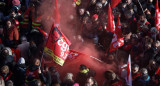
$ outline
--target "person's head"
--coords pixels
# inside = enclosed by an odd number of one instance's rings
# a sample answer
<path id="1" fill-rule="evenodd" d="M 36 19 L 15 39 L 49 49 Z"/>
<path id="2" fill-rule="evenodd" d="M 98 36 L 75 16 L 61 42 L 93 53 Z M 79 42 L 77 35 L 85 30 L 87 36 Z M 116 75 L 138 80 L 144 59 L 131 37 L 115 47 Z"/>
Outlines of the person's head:
<path id="1" fill-rule="evenodd" d="M 11 18 L 15 18 L 17 15 L 15 11 L 16 10 L 11 10 L 10 15 Z"/>
<path id="2" fill-rule="evenodd" d="M 35 85 L 33 86 L 42 86 L 42 82 L 40 80 L 36 80 L 35 83 Z"/>
<path id="3" fill-rule="evenodd" d="M 54 66 L 50 66 L 52 67 L 49 67 L 49 72 L 52 74 L 56 72 L 56 70 Z"/>
<path id="4" fill-rule="evenodd" d="M 89 16 L 85 15 L 83 18 L 83 24 L 86 24 L 88 21 L 89 20 Z"/>
<path id="5" fill-rule="evenodd" d="M 136 45 L 138 43 L 138 39 L 136 38 L 131 38 L 131 43 L 132 45 Z"/>
<path id="6" fill-rule="evenodd" d="M 58 83 L 52 83 L 52 85 L 50 86 L 60 86 L 60 84 Z"/>
<path id="7" fill-rule="evenodd" d="M 73 79 L 73 74 L 71 73 L 67 73 L 65 77 L 65 79 L 73 80 L 72 77 Z"/>
<path id="8" fill-rule="evenodd" d="M 143 68 L 139 71 L 141 72 L 141 76 L 145 76 L 148 75 L 148 70 L 145 68 Z"/>
<path id="9" fill-rule="evenodd" d="M 93 77 L 89 77 L 86 82 L 85 85 L 86 86 L 93 86 L 94 82 L 94 78 Z"/>
<path id="10" fill-rule="evenodd" d="M 146 18 L 146 16 L 144 15 L 140 15 L 140 20 L 141 22 L 145 22 Z"/>
<path id="11" fill-rule="evenodd" d="M 147 50 L 151 48 L 151 43 L 146 43 L 145 46 L 146 51 Z"/>
<path id="12" fill-rule="evenodd" d="M 104 77 L 108 80 L 115 80 L 117 75 L 112 71 L 110 70 L 104 72 Z"/>
<path id="13" fill-rule="evenodd" d="M 149 62 L 150 67 L 151 66 L 155 66 L 156 65 L 156 61 L 153 59 L 152 58 Z"/>
<path id="14" fill-rule="evenodd" d="M 139 69 L 139 66 L 136 64 L 135 63 L 132 67 L 132 73 L 134 74 L 138 73 Z"/>
<path id="15" fill-rule="evenodd" d="M 103 4 L 105 4 L 107 0 L 101 0 L 99 1 Z"/>
<path id="16" fill-rule="evenodd" d="M 91 3 L 92 4 L 96 4 L 96 1 L 98 0 L 91 0 L 90 4 Z"/>
<path id="17" fill-rule="evenodd" d="M 99 13 L 103 6 L 101 2 L 97 2 L 99 3 L 96 3 L 96 6 L 94 11 L 97 13 Z"/>
<path id="18" fill-rule="evenodd" d="M 20 41 L 21 43 L 26 42 L 27 42 L 27 40 L 26 36 L 21 36 Z"/>
<path id="19" fill-rule="evenodd" d="M 7 28 L 11 28 L 13 23 L 13 20 L 12 19 L 8 19 L 6 22 L 6 24 Z"/>
<path id="20" fill-rule="evenodd" d="M 3 58 L 4 56 L 4 58 L 9 55 L 9 51 L 5 48 L 3 50 L 2 48 L 1 54 Z"/>
<path id="21" fill-rule="evenodd" d="M 40 66 L 41 62 L 40 63 L 40 59 L 36 58 L 33 60 L 33 64 L 37 66 Z"/>
<path id="22" fill-rule="evenodd" d="M 96 3 L 96 8 L 97 8 L 101 9 L 103 5 L 101 4 L 103 3 L 100 2 Z"/>
<path id="23" fill-rule="evenodd" d="M 9 72 L 9 67 L 7 65 L 3 65 L 5 66 L 2 66 L 1 71 L 2 74 L 8 74 Z"/>
<path id="24" fill-rule="evenodd" d="M 85 14 L 85 8 L 79 8 L 79 15 L 81 16 Z"/>
<path id="25" fill-rule="evenodd" d="M 16 64 L 22 65 L 20 64 L 25 64 L 25 60 L 22 56 L 18 61 L 19 62 Z"/>
<path id="26" fill-rule="evenodd" d="M 158 48 L 159 44 L 159 41 L 158 40 L 154 42 L 153 45 L 155 48 Z"/>
<path id="27" fill-rule="evenodd" d="M 10 80 L 6 82 L 6 86 L 14 86 L 14 85 L 13 81 Z"/>
<path id="28" fill-rule="evenodd" d="M 152 3 L 154 1 L 152 0 L 148 0 L 148 3 Z"/>
<path id="29" fill-rule="evenodd" d="M 88 68 L 83 64 L 80 65 L 80 70 L 83 70 Z"/>
<path id="30" fill-rule="evenodd" d="M 132 0 L 126 0 L 126 2 L 128 5 L 131 4 Z"/>

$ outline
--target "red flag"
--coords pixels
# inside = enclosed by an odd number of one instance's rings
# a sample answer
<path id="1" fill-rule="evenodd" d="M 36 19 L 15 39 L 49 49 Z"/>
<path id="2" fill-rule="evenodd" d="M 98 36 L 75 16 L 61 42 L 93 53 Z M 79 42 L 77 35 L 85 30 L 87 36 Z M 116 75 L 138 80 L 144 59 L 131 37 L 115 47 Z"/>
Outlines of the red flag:
<path id="1" fill-rule="evenodd" d="M 160 65 L 156 72 L 156 74 L 160 76 Z"/>
<path id="2" fill-rule="evenodd" d="M 126 83 L 127 81 L 127 86 L 132 86 L 132 82 L 131 69 L 131 59 L 129 54 L 129 56 L 127 66 L 127 78 Z"/>
<path id="3" fill-rule="evenodd" d="M 114 51 L 115 50 L 124 45 L 124 41 L 121 28 L 120 20 L 119 16 L 118 18 L 116 26 L 116 29 L 114 34 L 113 37 L 110 48 L 110 52 Z"/>
<path id="4" fill-rule="evenodd" d="M 157 0 L 156 4 L 155 15 L 155 26 L 159 31 L 160 32 L 160 16 L 159 11 L 158 0 Z M 159 39 L 160 37 L 160 33 L 159 34 Z"/>
<path id="5" fill-rule="evenodd" d="M 63 66 L 64 63 L 67 58 L 67 57 L 69 53 L 69 48 L 70 44 L 71 44 L 65 36 L 58 28 L 53 25 L 50 32 L 46 45 L 44 49 L 44 52 L 50 56 L 53 57 L 54 62 L 62 66 Z"/>
<path id="6" fill-rule="evenodd" d="M 57 0 L 55 0 L 55 19 L 56 17 L 55 21 L 55 25 L 58 27 L 60 23 L 60 18 L 59 13 L 58 4 Z"/>
<path id="7" fill-rule="evenodd" d="M 107 26 L 107 30 L 113 33 L 115 32 L 115 25 L 113 17 L 112 10 L 110 6 L 110 5 L 109 3 L 108 12 L 108 17 Z"/>
<path id="8" fill-rule="evenodd" d="M 113 8 L 117 6 L 121 0 L 111 0 L 111 7 Z"/>

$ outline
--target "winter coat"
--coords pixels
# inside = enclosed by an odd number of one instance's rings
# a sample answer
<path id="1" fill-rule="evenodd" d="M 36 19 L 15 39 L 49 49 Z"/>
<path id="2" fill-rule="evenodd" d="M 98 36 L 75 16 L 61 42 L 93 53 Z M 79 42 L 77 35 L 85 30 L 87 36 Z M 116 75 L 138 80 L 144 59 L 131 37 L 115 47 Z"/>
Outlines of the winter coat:
<path id="1" fill-rule="evenodd" d="M 18 64 L 20 65 L 16 65 L 15 68 L 14 75 L 15 73 L 15 85 L 18 86 L 22 86 L 25 82 L 25 76 L 26 68 L 25 64 Z"/>
<path id="2" fill-rule="evenodd" d="M 51 75 L 52 84 L 59 83 L 61 83 L 60 76 L 59 72 L 57 71 L 52 74 Z"/>
<path id="3" fill-rule="evenodd" d="M 10 40 L 11 41 L 15 40 L 15 41 L 19 40 L 19 33 L 16 27 L 14 26 L 12 26 L 12 27 L 8 29 L 6 27 L 4 30 L 4 36 L 6 40 Z"/>

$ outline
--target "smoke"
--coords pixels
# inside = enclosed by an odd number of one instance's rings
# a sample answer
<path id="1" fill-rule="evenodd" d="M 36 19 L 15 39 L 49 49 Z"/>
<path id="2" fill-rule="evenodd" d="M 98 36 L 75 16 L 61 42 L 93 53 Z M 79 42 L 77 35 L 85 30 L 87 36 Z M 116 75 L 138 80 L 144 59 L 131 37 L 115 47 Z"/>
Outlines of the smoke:
<path id="1" fill-rule="evenodd" d="M 102 80 L 104 80 L 103 76 L 103 72 L 107 70 L 111 70 L 115 71 L 116 70 L 116 66 L 115 63 L 111 64 L 112 65 L 106 64 L 106 63 L 102 61 L 102 62 L 95 59 L 91 57 L 90 56 L 92 56 L 98 59 L 101 59 L 101 57 L 100 57 L 102 52 L 101 52 L 95 48 L 95 43 L 94 45 L 91 41 L 85 40 L 79 35 L 77 35 L 77 31 L 78 32 L 82 31 L 80 29 L 81 24 L 76 14 L 76 8 L 73 7 L 73 1 L 71 0 L 57 0 L 58 2 L 59 11 L 60 15 L 60 28 L 62 31 L 71 42 L 72 44 L 70 48 L 74 50 L 85 54 L 89 56 L 82 57 L 80 56 L 78 60 L 75 60 L 68 64 L 65 63 L 63 67 L 64 68 L 59 68 L 60 73 L 64 78 L 64 76 L 67 72 L 71 72 L 75 74 L 78 72 L 79 72 L 79 66 L 80 64 L 84 64 L 88 67 L 96 71 L 97 74 L 96 79 L 99 83 L 100 84 L 102 84 Z M 54 21 L 55 14 L 54 11 L 54 1 L 56 0 L 44 0 L 40 7 L 38 11 L 42 14 L 43 14 L 42 19 L 43 26 L 45 31 L 46 31 L 48 34 Z"/>

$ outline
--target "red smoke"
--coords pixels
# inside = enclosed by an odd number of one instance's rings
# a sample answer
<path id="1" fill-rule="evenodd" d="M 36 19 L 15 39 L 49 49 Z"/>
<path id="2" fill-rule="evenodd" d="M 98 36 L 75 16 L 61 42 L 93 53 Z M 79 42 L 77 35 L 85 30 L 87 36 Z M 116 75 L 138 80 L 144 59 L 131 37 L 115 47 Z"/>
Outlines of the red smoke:
<path id="1" fill-rule="evenodd" d="M 101 86 L 104 80 L 104 79 L 103 75 L 104 71 L 109 70 L 116 70 L 115 68 L 115 64 L 110 65 L 103 62 L 100 62 L 90 57 L 89 56 L 93 56 L 99 59 L 100 59 L 100 52 L 96 49 L 94 44 L 90 42 L 82 42 L 81 36 L 77 36 L 77 34 L 76 32 L 80 31 L 80 21 L 77 17 L 76 13 L 76 9 L 72 6 L 73 1 L 71 0 L 56 0 L 58 1 L 60 16 L 60 27 L 62 31 L 71 42 L 72 44 L 70 48 L 77 51 L 81 52 L 88 55 L 88 56 L 80 56 L 76 59 L 69 62 L 66 62 L 63 67 L 57 67 L 58 71 L 59 70 L 61 77 L 62 81 L 66 73 L 70 72 L 74 74 L 75 77 L 77 72 L 78 74 L 79 70 L 79 65 L 81 64 L 85 64 L 87 67 L 92 69 L 96 71 L 96 77 L 95 77 L 98 82 L 98 85 Z M 44 0 L 41 6 L 40 6 L 38 11 L 42 13 L 43 15 L 43 22 L 44 30 L 49 33 L 51 27 L 54 21 L 54 1 L 52 0 Z M 80 38 L 81 40 L 79 40 Z"/>

